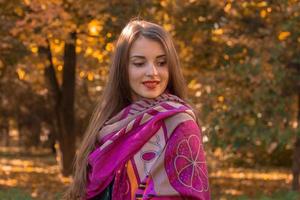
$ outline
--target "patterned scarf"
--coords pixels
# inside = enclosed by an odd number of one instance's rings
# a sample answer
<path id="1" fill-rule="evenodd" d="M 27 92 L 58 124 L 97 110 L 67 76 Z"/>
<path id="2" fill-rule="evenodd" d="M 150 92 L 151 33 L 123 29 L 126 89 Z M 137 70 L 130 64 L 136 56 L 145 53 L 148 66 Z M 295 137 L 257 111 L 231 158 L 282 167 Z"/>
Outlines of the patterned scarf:
<path id="1" fill-rule="evenodd" d="M 125 108 L 116 115 L 106 122 L 100 131 L 99 146 L 89 156 L 88 180 L 86 190 L 86 198 L 91 199 L 104 190 L 114 180 L 112 195 L 112 200 L 151 199 L 158 199 L 162 200 L 175 199 L 199 199 L 206 200 L 210 199 L 207 169 L 205 159 L 204 151 L 201 138 L 201 132 L 195 120 L 195 116 L 191 108 L 184 101 L 177 97 L 168 93 L 165 93 L 154 99 L 143 99 L 135 102 Z"/>

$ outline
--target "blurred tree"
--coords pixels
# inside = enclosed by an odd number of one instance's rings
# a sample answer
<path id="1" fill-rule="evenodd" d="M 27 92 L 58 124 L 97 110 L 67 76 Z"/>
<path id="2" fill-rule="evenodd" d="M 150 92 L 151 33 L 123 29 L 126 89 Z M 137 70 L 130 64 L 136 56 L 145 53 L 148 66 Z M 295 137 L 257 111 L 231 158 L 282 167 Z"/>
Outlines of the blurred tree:
<path id="1" fill-rule="evenodd" d="M 187 78 L 190 97 L 201 112 L 202 128 L 212 150 L 219 153 L 221 148 L 229 158 L 239 159 L 239 164 L 253 166 L 259 163 L 273 163 L 279 156 L 271 156 L 280 150 L 290 152 L 297 135 L 299 136 L 299 76 L 299 1 L 294 0 L 278 1 L 219 1 L 213 0 L 195 1 L 171 0 L 137 1 L 127 2 L 119 0 L 109 1 L 81 0 L 77 1 L 67 0 L 52 0 L 45 2 L 41 0 L 24 1 L 4 10 L 12 10 L 19 20 L 11 32 L 17 39 L 9 35 L 13 42 L 8 40 L 7 44 L 21 44 L 32 52 L 18 62 L 24 65 L 16 65 L 19 78 L 24 74 L 31 77 L 26 80 L 36 86 L 36 91 L 41 91 L 45 84 L 41 79 L 41 70 L 48 81 L 48 105 L 52 106 L 54 111 L 50 116 L 55 116 L 56 133 L 62 158 L 63 174 L 68 175 L 71 170 L 71 165 L 75 152 L 75 133 L 83 133 L 90 114 L 98 95 L 102 90 L 108 74 L 111 54 L 114 48 L 114 43 L 121 29 L 133 15 L 162 24 L 172 35 L 179 50 L 184 72 Z M 294 188 L 298 188 L 299 164 L 299 137 L 294 150 Z M 281 156 L 285 160 L 280 162 L 288 166 L 292 163 L 288 156 Z M 17 51 L 7 50 L 13 56 L 18 57 Z M 4 12 L 4 16 L 11 16 Z M 2 60 L 7 58 L 6 54 Z"/>
<path id="2" fill-rule="evenodd" d="M 13 37 L 6 31 L 12 29 L 17 19 L 21 19 L 17 11 L 14 6 L 21 2 L 18 0 L 14 0 L 12 1 L 0 1 L 0 114 L 0 134 L 4 145 L 9 145 L 9 118 L 16 112 L 12 104 L 14 101 L 14 97 L 8 94 L 12 91 L 11 83 L 15 80 L 10 79 L 10 75 L 16 75 L 12 71 L 13 66 L 17 63 L 19 58 L 23 57 L 27 52 L 21 41 Z"/>
<path id="3" fill-rule="evenodd" d="M 181 57 L 186 68 L 186 73 L 190 80 L 189 87 L 195 103 L 202 109 L 201 116 L 204 132 L 209 134 L 210 143 L 215 150 L 221 147 L 228 152 L 235 152 L 235 156 L 240 155 L 239 159 L 243 159 L 248 165 L 255 165 L 260 159 L 264 162 L 271 159 L 277 159 L 271 155 L 278 147 L 290 148 L 292 142 L 299 133 L 299 118 L 297 122 L 294 116 L 295 96 L 299 95 L 299 28 L 299 1 L 216 1 L 209 0 L 205 1 L 176 1 L 176 5 L 171 1 L 164 1 L 166 5 L 166 11 L 170 16 L 175 34 L 179 39 L 178 43 L 181 48 Z M 294 156 L 294 180 L 299 180 L 299 141 L 297 141 Z M 285 163 L 291 163 L 287 155 Z M 265 149 L 262 157 L 261 146 Z M 299 115 L 299 107 L 295 107 L 297 111 Z M 300 184 L 295 181 L 294 185 Z"/>
<path id="4" fill-rule="evenodd" d="M 75 102 L 76 69 L 77 55 L 85 57 L 92 57 L 102 64 L 105 68 L 100 71 L 102 76 L 106 74 L 108 70 L 107 63 L 113 47 L 112 41 L 116 38 L 114 32 L 116 28 L 119 33 L 121 27 L 128 21 L 129 15 L 136 8 L 131 9 L 130 4 L 119 1 L 110 2 L 102 1 L 76 1 L 76 3 L 69 1 L 50 1 L 46 2 L 36 0 L 32 1 L 25 1 L 20 7 L 23 14 L 23 19 L 18 21 L 15 28 L 12 30 L 12 34 L 16 36 L 35 54 L 39 55 L 40 58 L 46 58 L 47 62 L 44 62 L 45 68 L 45 74 L 51 92 L 50 96 L 53 96 L 57 131 L 56 138 L 58 140 L 59 148 L 60 162 L 63 175 L 69 175 L 72 171 L 72 163 L 75 153 L 75 141 L 76 137 L 75 130 L 75 114 L 74 110 Z M 88 65 L 88 72 L 80 70 L 79 77 L 93 81 L 95 78 L 99 80 L 99 75 L 95 74 Z M 119 18 L 114 17 L 116 11 L 125 7 L 129 8 L 128 12 L 118 13 Z M 104 48 L 104 52 L 98 51 L 100 40 L 100 48 Z M 102 77 L 100 81 L 105 82 Z M 125 17 L 120 17 L 121 13 Z M 101 90 L 98 85 L 97 90 Z"/>

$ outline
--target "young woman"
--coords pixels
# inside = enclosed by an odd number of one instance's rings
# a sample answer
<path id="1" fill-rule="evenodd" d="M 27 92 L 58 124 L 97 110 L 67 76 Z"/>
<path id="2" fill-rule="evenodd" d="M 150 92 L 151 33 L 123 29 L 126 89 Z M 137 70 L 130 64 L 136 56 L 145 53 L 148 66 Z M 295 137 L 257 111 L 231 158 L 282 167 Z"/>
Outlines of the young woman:
<path id="1" fill-rule="evenodd" d="M 110 71 L 109 80 L 101 100 L 95 110 L 76 158 L 74 180 L 65 196 L 68 199 L 110 199 L 117 200 L 150 199 L 154 200 L 197 199 L 205 200 L 210 199 L 207 169 L 201 135 L 201 130 L 198 125 L 195 115 L 191 107 L 185 102 L 186 96 L 184 79 L 180 68 L 177 54 L 170 36 L 161 26 L 145 21 L 135 20 L 128 23 L 121 33 L 117 42 L 114 56 Z"/>

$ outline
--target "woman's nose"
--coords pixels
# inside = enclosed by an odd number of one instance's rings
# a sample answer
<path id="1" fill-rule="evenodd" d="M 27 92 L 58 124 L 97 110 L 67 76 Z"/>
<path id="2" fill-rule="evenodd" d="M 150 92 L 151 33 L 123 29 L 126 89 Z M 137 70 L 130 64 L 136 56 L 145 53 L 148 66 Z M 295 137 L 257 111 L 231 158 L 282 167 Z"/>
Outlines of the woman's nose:
<path id="1" fill-rule="evenodd" d="M 145 74 L 151 76 L 158 75 L 157 65 L 156 67 L 155 63 L 149 63 L 148 67 L 147 68 L 147 74 Z"/>

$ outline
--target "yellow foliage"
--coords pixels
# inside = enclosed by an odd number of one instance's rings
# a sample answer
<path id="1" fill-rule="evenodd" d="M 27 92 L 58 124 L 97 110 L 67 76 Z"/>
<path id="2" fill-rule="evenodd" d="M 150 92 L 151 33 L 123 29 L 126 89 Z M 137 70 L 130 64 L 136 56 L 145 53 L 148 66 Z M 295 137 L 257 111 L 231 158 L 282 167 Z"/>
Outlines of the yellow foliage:
<path id="1" fill-rule="evenodd" d="M 215 35 L 222 35 L 224 32 L 225 31 L 221 28 L 219 28 L 214 30 L 211 32 Z"/>
<path id="2" fill-rule="evenodd" d="M 57 58 L 58 57 L 54 57 L 53 56 L 52 61 L 54 65 L 58 65 L 59 61 Z"/>
<path id="3" fill-rule="evenodd" d="M 29 5 L 31 2 L 31 0 L 23 0 L 23 1 L 25 5 Z"/>
<path id="4" fill-rule="evenodd" d="M 167 7 L 168 4 L 166 0 L 162 0 L 164 1 L 160 1 L 160 5 L 163 7 Z"/>
<path id="5" fill-rule="evenodd" d="M 98 57 L 97 55 L 98 62 L 101 63 L 103 62 L 103 55 L 101 53 Z"/>
<path id="6" fill-rule="evenodd" d="M 173 27 L 172 24 L 164 24 L 163 26 L 165 30 L 170 31 L 174 28 Z"/>
<path id="7" fill-rule="evenodd" d="M 291 122 L 292 128 L 297 129 L 298 127 L 298 122 L 297 121 L 293 121 Z"/>
<path id="8" fill-rule="evenodd" d="M 93 72 L 89 72 L 88 71 L 87 78 L 89 81 L 93 81 L 94 80 L 94 76 Z"/>
<path id="9" fill-rule="evenodd" d="M 229 40 L 225 43 L 229 46 L 233 46 L 233 42 L 230 40 Z"/>
<path id="10" fill-rule="evenodd" d="M 58 71 L 62 71 L 63 67 L 62 65 L 58 65 L 57 68 Z"/>
<path id="11" fill-rule="evenodd" d="M 198 91 L 195 93 L 195 97 L 200 97 L 202 95 L 201 91 Z"/>
<path id="12" fill-rule="evenodd" d="M 107 38 L 111 38 L 112 36 L 112 35 L 109 31 L 106 35 Z"/>
<path id="13" fill-rule="evenodd" d="M 243 171 L 240 170 L 240 169 L 228 168 L 230 169 L 214 171 L 209 175 L 212 177 L 219 177 L 235 179 L 246 179 L 253 180 L 251 179 L 260 180 L 267 180 L 272 181 L 270 180 L 277 181 L 291 181 L 292 177 L 293 176 L 289 173 L 280 171 L 272 171 L 270 170 L 266 172 L 262 171 L 249 170 L 243 169 Z"/>
<path id="14" fill-rule="evenodd" d="M 114 48 L 112 43 L 107 43 L 105 49 L 110 52 L 110 51 L 114 50 L 112 49 Z"/>
<path id="15" fill-rule="evenodd" d="M 219 147 L 217 147 L 214 152 L 214 155 L 217 156 L 222 156 L 223 154 L 223 152 L 221 148 Z"/>
<path id="16" fill-rule="evenodd" d="M 82 48 L 78 46 L 76 46 L 76 53 L 80 53 L 82 50 Z"/>
<path id="17" fill-rule="evenodd" d="M 46 4 L 41 4 L 41 6 L 42 10 L 46 10 L 47 8 Z"/>
<path id="18" fill-rule="evenodd" d="M 226 60 L 229 60 L 229 55 L 225 54 L 224 56 L 223 54 L 223 58 Z"/>
<path id="19" fill-rule="evenodd" d="M 19 16 L 23 16 L 24 12 L 23 11 L 20 7 L 16 7 L 14 10 L 17 15 Z"/>
<path id="20" fill-rule="evenodd" d="M 260 13 L 261 18 L 265 18 L 267 15 L 267 11 L 265 10 L 261 10 Z"/>
<path id="21" fill-rule="evenodd" d="M 37 69 L 44 69 L 45 66 L 44 63 L 39 63 L 35 66 L 37 66 Z"/>
<path id="22" fill-rule="evenodd" d="M 192 79 L 188 85 L 188 88 L 195 90 L 201 88 L 201 84 L 197 82 L 197 80 L 196 79 Z"/>
<path id="23" fill-rule="evenodd" d="M 219 96 L 218 99 L 219 102 L 224 102 L 224 98 L 225 100 L 224 96 Z"/>
<path id="24" fill-rule="evenodd" d="M 83 71 L 82 70 L 79 74 L 80 78 L 83 78 L 85 76 L 85 72 Z"/>
<path id="25" fill-rule="evenodd" d="M 3 185 L 13 187 L 17 185 L 18 185 L 18 180 L 17 179 L 13 179 L 5 180 L 0 179 L 0 185 Z M 5 168 L 2 169 L 5 170 Z"/>
<path id="26" fill-rule="evenodd" d="M 283 31 L 279 33 L 278 38 L 278 39 L 282 41 L 287 39 L 291 34 L 291 33 L 287 31 Z"/>
<path id="27" fill-rule="evenodd" d="M 163 17 L 165 21 L 169 21 L 170 19 L 169 15 L 166 13 L 164 13 Z"/>
<path id="28" fill-rule="evenodd" d="M 228 110 L 228 106 L 227 105 L 223 105 L 222 108 L 225 112 L 226 111 Z"/>
<path id="29" fill-rule="evenodd" d="M 103 77 L 108 75 L 108 70 L 104 68 L 103 70 L 103 68 L 99 70 L 100 77 L 101 75 Z"/>
<path id="30" fill-rule="evenodd" d="M 272 12 L 272 8 L 268 7 L 267 10 L 267 12 L 270 12 L 268 13 Z"/>
<path id="31" fill-rule="evenodd" d="M 37 53 L 38 51 L 38 47 L 35 45 L 31 45 L 30 49 L 32 53 Z"/>
<path id="32" fill-rule="evenodd" d="M 117 17 L 113 16 L 111 18 L 112 22 L 116 22 L 117 21 Z"/>
<path id="33" fill-rule="evenodd" d="M 98 59 L 98 60 L 101 64 L 103 61 L 103 54 L 100 53 L 100 51 L 96 51 L 93 53 L 93 57 L 97 59 Z"/>
<path id="34" fill-rule="evenodd" d="M 81 39 L 77 39 L 76 41 L 77 45 L 81 45 L 82 44 L 82 40 Z"/>
<path id="35" fill-rule="evenodd" d="M 199 16 L 198 19 L 199 22 L 205 22 L 206 20 L 206 18 L 202 16 Z"/>
<path id="36" fill-rule="evenodd" d="M 23 69 L 19 68 L 18 67 L 17 72 L 18 76 L 20 80 L 24 80 L 26 73 Z"/>
<path id="37" fill-rule="evenodd" d="M 224 8 L 224 11 L 228 13 L 230 10 L 232 6 L 231 7 L 231 3 L 229 3 L 227 4 L 226 5 Z"/>
<path id="38" fill-rule="evenodd" d="M 209 95 L 211 93 L 212 89 L 213 88 L 209 85 L 205 86 L 205 90 Z"/>
<path id="39" fill-rule="evenodd" d="M 53 43 L 51 45 L 51 50 L 52 48 L 55 53 L 59 53 L 63 51 L 64 47 L 64 42 L 61 42 L 57 39 L 55 39 Z"/>
<path id="40" fill-rule="evenodd" d="M 247 2 L 243 2 L 242 5 L 243 9 L 244 8 L 248 7 L 249 3 Z"/>
<path id="41" fill-rule="evenodd" d="M 266 1 L 262 1 L 262 2 L 256 4 L 257 7 L 266 7 L 267 6 L 267 2 Z"/>
<path id="42" fill-rule="evenodd" d="M 90 47 L 88 47 L 85 52 L 85 55 L 88 56 L 92 54 L 93 53 L 93 49 Z"/>
<path id="43" fill-rule="evenodd" d="M 99 34 L 102 30 L 103 28 L 101 24 L 98 20 L 92 20 L 88 25 L 88 29 L 90 34 L 94 36 L 100 35 Z"/>
<path id="44" fill-rule="evenodd" d="M 211 37 L 212 41 L 216 42 L 221 41 L 217 38 L 219 37 L 213 36 L 212 35 L 212 39 Z"/>

